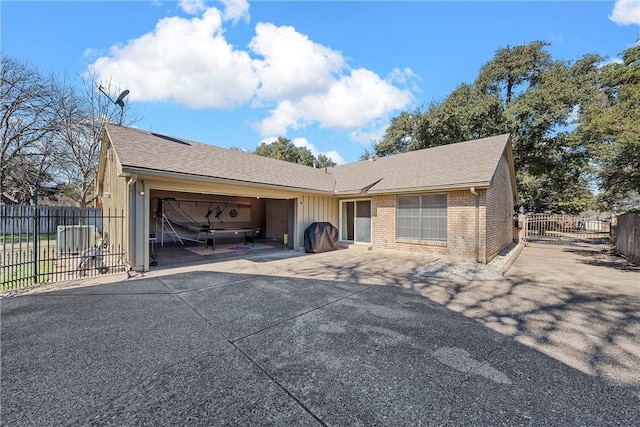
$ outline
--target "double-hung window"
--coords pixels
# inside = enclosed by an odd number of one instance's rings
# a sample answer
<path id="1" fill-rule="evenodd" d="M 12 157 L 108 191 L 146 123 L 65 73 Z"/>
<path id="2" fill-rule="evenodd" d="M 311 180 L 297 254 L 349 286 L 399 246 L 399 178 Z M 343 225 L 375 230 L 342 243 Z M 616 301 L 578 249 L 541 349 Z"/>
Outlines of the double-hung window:
<path id="1" fill-rule="evenodd" d="M 415 195 L 406 195 L 398 196 L 397 219 L 397 239 L 437 241 L 442 242 L 447 242 L 447 194 L 417 194 Z"/>

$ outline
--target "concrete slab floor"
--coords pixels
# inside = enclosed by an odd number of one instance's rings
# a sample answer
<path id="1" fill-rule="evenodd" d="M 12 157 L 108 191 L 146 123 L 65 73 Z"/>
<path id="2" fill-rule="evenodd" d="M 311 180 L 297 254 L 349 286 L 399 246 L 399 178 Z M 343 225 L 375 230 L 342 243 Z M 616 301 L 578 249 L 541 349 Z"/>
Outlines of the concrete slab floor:
<path id="1" fill-rule="evenodd" d="M 640 273 L 638 267 L 608 255 L 567 248 L 529 246 L 525 249 L 504 278 L 476 281 L 434 275 L 423 266 L 441 262 L 442 268 L 457 261 L 402 254 L 336 252 L 312 255 L 282 250 L 250 258 L 158 270 L 139 278 L 103 284 L 79 283 L 66 289 L 40 288 L 20 297 L 0 299 L 2 364 L 1 419 L 4 425 L 166 424 L 221 425 L 464 425 L 635 425 L 640 404 L 639 353 Z"/>

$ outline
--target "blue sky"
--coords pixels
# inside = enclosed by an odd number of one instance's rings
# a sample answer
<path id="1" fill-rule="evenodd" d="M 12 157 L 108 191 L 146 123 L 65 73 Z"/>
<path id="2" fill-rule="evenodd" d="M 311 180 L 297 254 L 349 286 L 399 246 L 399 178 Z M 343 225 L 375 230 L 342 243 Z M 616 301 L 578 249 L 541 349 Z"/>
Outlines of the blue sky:
<path id="1" fill-rule="evenodd" d="M 133 125 L 143 129 L 225 147 L 253 150 L 260 143 L 282 135 L 317 154 L 324 153 L 340 163 L 355 161 L 375 141 L 380 139 L 391 118 L 408 109 L 446 97 L 458 84 L 473 82 L 481 66 L 492 58 L 498 48 L 541 40 L 552 43 L 548 50 L 555 59 L 575 60 L 588 53 L 597 53 L 613 60 L 625 49 L 638 42 L 640 19 L 639 0 L 597 1 L 472 1 L 468 2 L 398 1 L 254 1 L 236 0 L 214 1 L 1 1 L 0 8 L 2 54 L 32 64 L 42 71 L 74 76 L 92 69 L 101 79 L 112 83 L 114 97 L 120 89 L 130 89 L 127 105 L 140 120 Z"/>

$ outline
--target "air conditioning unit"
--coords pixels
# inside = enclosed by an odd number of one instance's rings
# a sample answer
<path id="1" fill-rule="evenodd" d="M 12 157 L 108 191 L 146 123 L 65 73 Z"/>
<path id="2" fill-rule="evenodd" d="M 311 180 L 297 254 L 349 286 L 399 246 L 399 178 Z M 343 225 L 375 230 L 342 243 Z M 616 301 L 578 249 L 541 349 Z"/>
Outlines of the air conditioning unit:
<path id="1" fill-rule="evenodd" d="M 95 225 L 66 225 L 57 227 L 57 235 L 56 246 L 58 254 L 67 253 L 78 254 L 89 248 L 95 247 L 96 241 L 96 229 Z"/>

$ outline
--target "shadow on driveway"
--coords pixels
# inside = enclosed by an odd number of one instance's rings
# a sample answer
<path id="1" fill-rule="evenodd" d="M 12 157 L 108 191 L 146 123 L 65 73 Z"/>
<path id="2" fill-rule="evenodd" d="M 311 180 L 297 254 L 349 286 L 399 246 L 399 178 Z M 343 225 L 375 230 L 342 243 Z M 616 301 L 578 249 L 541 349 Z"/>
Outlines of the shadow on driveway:
<path id="1" fill-rule="evenodd" d="M 504 278 L 497 280 L 457 282 L 427 280 L 415 277 L 410 287 L 428 298 L 557 359 L 581 371 L 613 383 L 640 386 L 640 270 L 626 260 L 596 251 L 577 250 L 563 247 L 531 246 L 525 249 Z"/>
<path id="2" fill-rule="evenodd" d="M 398 285 L 379 286 L 356 281 L 199 271 L 1 299 L 2 386 L 2 421 L 4 425 L 407 425 L 521 425 L 632 425 L 638 418 L 638 387 L 610 384 L 595 376 L 587 375 L 424 297 L 423 292 Z"/>

